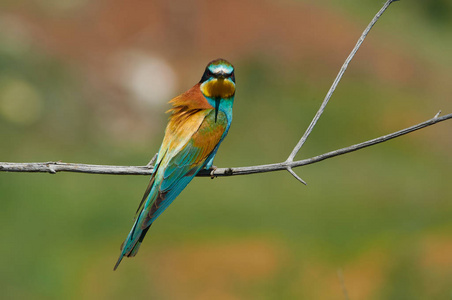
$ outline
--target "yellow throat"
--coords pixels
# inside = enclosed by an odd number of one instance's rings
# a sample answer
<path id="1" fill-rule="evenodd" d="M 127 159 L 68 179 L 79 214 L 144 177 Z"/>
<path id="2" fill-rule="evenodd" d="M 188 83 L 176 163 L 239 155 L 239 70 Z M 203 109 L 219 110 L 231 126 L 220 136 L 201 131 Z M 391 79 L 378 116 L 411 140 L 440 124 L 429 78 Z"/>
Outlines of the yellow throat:
<path id="1" fill-rule="evenodd" d="M 206 97 L 213 98 L 229 98 L 234 95 L 235 91 L 235 85 L 230 80 L 220 79 L 215 79 L 217 78 L 210 80 L 205 82 L 201 84 L 201 91 Z"/>

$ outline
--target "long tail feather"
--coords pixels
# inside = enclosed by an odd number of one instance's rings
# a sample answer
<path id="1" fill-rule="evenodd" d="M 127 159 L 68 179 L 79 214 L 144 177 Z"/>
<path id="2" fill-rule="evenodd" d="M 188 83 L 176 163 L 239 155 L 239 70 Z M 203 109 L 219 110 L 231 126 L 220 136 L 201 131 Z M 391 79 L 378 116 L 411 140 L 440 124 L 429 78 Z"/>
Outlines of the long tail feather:
<path id="1" fill-rule="evenodd" d="M 134 238 L 134 234 L 137 226 L 137 222 L 139 221 L 139 218 L 137 218 L 136 222 L 133 227 L 126 240 L 122 243 L 121 248 L 121 253 L 115 265 L 113 270 L 116 270 L 121 262 L 124 256 L 130 257 L 134 257 L 137 253 L 145 236 L 148 231 L 150 227 L 150 226 L 143 230 L 139 230 L 141 231 L 138 239 Z"/>
<path id="2" fill-rule="evenodd" d="M 124 254 L 122 252 L 118 259 L 114 267 L 113 271 L 115 271 L 118 267 L 123 258 Z"/>

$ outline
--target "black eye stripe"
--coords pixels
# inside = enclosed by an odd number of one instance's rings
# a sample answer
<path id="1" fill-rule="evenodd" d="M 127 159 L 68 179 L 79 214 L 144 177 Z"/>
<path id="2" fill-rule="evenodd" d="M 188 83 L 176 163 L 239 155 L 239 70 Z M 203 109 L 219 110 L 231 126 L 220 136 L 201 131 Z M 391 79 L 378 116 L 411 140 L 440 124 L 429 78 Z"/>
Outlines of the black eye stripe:
<path id="1" fill-rule="evenodd" d="M 232 72 L 229 77 L 230 79 L 231 77 L 231 79 L 235 84 L 235 76 L 234 72 Z"/>
<path id="2" fill-rule="evenodd" d="M 214 78 L 218 76 L 220 74 L 218 73 L 214 73 L 208 68 L 206 68 L 204 73 L 200 81 L 201 83 L 207 81 L 208 79 L 213 77 Z M 235 78 L 234 71 L 230 72 L 232 73 L 223 73 L 224 78 L 230 78 L 235 84 Z"/>
<path id="3" fill-rule="evenodd" d="M 229 78 L 233 76 L 233 73 L 223 73 L 223 75 L 225 78 Z M 214 74 L 212 75 L 216 75 L 218 74 Z"/>

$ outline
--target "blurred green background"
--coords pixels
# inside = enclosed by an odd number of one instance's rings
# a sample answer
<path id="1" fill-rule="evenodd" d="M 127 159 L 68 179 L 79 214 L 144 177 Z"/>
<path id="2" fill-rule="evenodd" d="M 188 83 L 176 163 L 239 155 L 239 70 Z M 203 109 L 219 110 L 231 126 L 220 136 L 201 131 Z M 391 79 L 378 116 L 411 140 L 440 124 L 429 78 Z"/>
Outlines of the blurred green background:
<path id="1" fill-rule="evenodd" d="M 151 228 L 137 258 L 124 260 L 117 272 L 112 271 L 121 244 L 131 227 L 134 214 L 148 181 L 148 176 L 122 176 L 63 173 L 56 174 L 0 173 L 0 298 L 4 299 L 118 299 L 126 297 L 154 299 L 345 299 L 337 270 L 341 270 L 350 299 L 449 299 L 452 295 L 452 125 L 449 121 L 370 148 L 295 170 L 309 185 L 304 187 L 286 172 L 214 179 L 196 178 Z M 120 165 L 145 165 L 159 148 L 166 120 L 167 101 L 198 82 L 208 61 L 222 56 L 236 65 L 237 90 L 233 125 L 215 160 L 218 167 L 246 166 L 284 161 L 313 117 L 339 69 L 364 28 L 383 3 L 379 1 L 307 1 L 204 1 L 75 0 L 9 1 L 0 1 L 0 161 L 19 162 L 57 161 Z M 452 4 L 449 0 L 396 2 L 377 24 L 350 66 L 326 110 L 298 157 L 305 158 L 386 134 L 429 119 L 440 110 L 451 113 L 452 51 Z"/>

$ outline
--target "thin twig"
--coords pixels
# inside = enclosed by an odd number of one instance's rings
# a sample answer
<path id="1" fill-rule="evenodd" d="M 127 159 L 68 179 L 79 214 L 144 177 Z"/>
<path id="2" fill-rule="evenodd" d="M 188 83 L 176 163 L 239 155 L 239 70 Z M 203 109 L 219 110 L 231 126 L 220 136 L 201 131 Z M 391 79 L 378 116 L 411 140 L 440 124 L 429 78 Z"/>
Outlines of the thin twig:
<path id="1" fill-rule="evenodd" d="M 367 147 L 384 142 L 426 127 L 445 121 L 452 118 L 452 113 L 439 117 L 435 117 L 424 122 L 415 125 L 390 134 L 347 147 L 329 152 L 313 157 L 289 163 L 285 162 L 255 166 L 231 168 L 217 168 L 212 174 L 217 177 L 226 176 L 244 175 L 284 170 L 287 170 L 288 167 L 293 168 L 315 163 L 337 156 L 352 152 Z M 151 175 L 154 170 L 146 166 L 118 166 L 98 165 L 78 164 L 58 162 L 30 163 L 10 163 L 0 162 L 0 171 L 11 172 L 41 172 L 45 173 L 70 172 L 97 174 L 128 175 Z M 198 176 L 211 177 L 211 170 L 203 170 L 196 175 Z"/>
<path id="2" fill-rule="evenodd" d="M 336 88 L 347 68 L 352 59 L 359 49 L 364 40 L 369 32 L 381 16 L 384 13 L 391 3 L 398 0 L 388 0 L 374 17 L 366 28 L 357 42 L 355 46 L 345 61 L 332 85 L 329 90 L 322 103 L 319 109 L 311 122 L 306 131 L 293 150 L 289 156 L 286 162 L 292 162 L 294 158 L 307 139 L 323 112 L 329 100 L 334 92 Z"/>
<path id="3" fill-rule="evenodd" d="M 286 168 L 288 172 L 292 175 L 298 180 L 305 185 L 307 185 L 307 183 L 294 172 L 291 166 L 287 166 Z"/>
<path id="4" fill-rule="evenodd" d="M 392 2 L 396 1 L 398 0 L 388 0 L 374 17 L 366 28 L 363 32 L 356 44 L 342 66 L 338 74 L 324 99 L 319 109 L 305 132 L 285 162 L 288 164 L 292 163 L 294 158 L 301 148 L 305 142 L 315 126 L 318 120 L 324 111 L 331 97 L 340 81 L 348 66 L 351 61 L 359 49 L 364 40 L 369 32 L 381 16 L 386 10 Z M 291 174 L 297 179 L 303 183 L 306 184 L 288 165 L 287 171 Z"/>
<path id="5" fill-rule="evenodd" d="M 439 117 L 440 113 L 441 115 L 441 110 L 439 110 L 439 112 L 433 117 L 435 118 Z"/>
<path id="6" fill-rule="evenodd" d="M 346 288 L 343 274 L 342 269 L 338 269 L 337 272 L 338 277 L 340 282 L 343 293 L 346 300 L 349 300 L 349 296 Z"/>
<path id="7" fill-rule="evenodd" d="M 207 176 L 211 177 L 241 175 L 269 172 L 283 170 L 287 170 L 297 179 L 303 183 L 306 184 L 292 169 L 293 168 L 318 162 L 333 157 L 341 155 L 383 142 L 420 129 L 452 118 L 452 113 L 439 118 L 440 111 L 434 118 L 408 128 L 371 140 L 302 160 L 293 161 L 293 159 L 303 145 L 309 135 L 320 117 L 349 64 L 370 30 L 385 11 L 394 0 L 388 0 L 372 20 L 363 33 L 352 51 L 344 63 L 317 113 L 306 131 L 286 161 L 279 163 L 247 167 L 229 168 L 217 168 L 213 170 L 203 170 L 196 175 L 199 176 Z M 0 162 L 0 171 L 13 172 L 42 172 L 54 174 L 58 172 L 74 172 L 96 174 L 139 175 L 150 175 L 153 171 L 152 163 L 153 159 L 147 166 L 113 166 L 99 165 L 77 164 L 58 162 L 34 163 L 4 163 Z"/>
<path id="8" fill-rule="evenodd" d="M 156 153 L 146 166 L 146 167 L 151 168 L 153 168 L 153 164 L 154 164 L 158 156 L 158 153 Z"/>

